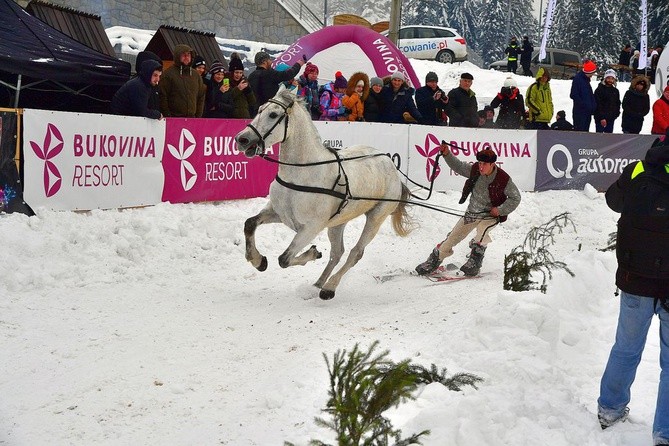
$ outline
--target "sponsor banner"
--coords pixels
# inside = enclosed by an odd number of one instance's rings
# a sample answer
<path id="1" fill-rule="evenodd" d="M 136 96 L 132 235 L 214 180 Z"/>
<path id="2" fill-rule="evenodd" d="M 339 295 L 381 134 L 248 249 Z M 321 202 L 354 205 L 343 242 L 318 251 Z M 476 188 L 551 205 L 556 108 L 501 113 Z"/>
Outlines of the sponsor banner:
<path id="1" fill-rule="evenodd" d="M 407 174 L 408 160 L 408 142 L 409 126 L 404 124 L 396 124 L 326 121 L 313 121 L 325 146 L 340 149 L 353 145 L 359 144 L 371 146 L 380 152 L 389 153 L 397 168 Z"/>
<path id="2" fill-rule="evenodd" d="M 234 136 L 245 127 L 250 120 L 199 119 L 167 118 L 163 165 L 165 172 L 165 183 L 161 200 L 176 203 L 226 200 L 266 196 L 269 190 L 269 186 L 278 172 L 278 165 L 258 157 L 248 158 L 237 149 Z M 278 159 L 278 144 L 272 147 L 268 147 L 266 152 L 270 157 Z"/>
<path id="3" fill-rule="evenodd" d="M 571 189 L 582 189 L 588 183 L 600 191 L 606 190 L 619 176 L 622 171 L 629 163 L 643 158 L 655 139 L 655 136 L 648 135 L 614 134 L 550 131 L 540 131 L 538 138 L 538 159 L 536 171 L 536 191 Z"/>
<path id="4" fill-rule="evenodd" d="M 450 150 L 457 158 L 474 163 L 478 152 L 485 149 L 492 149 L 497 155 L 497 164 L 508 173 L 521 191 L 534 191 L 534 175 L 537 159 L 537 131 L 503 130 L 429 126 L 417 126 L 411 125 L 409 133 L 409 177 L 417 183 L 429 188 L 430 181 L 441 140 L 451 144 Z M 451 170 L 441 157 L 435 175 L 434 190 L 462 190 L 464 179 Z"/>
<path id="5" fill-rule="evenodd" d="M 24 172 L 25 176 L 24 197 L 28 205 L 57 210 L 80 210 L 116 208 L 159 204 L 164 178 L 161 163 L 164 145 L 165 121 L 142 118 L 25 109 L 24 114 Z"/>

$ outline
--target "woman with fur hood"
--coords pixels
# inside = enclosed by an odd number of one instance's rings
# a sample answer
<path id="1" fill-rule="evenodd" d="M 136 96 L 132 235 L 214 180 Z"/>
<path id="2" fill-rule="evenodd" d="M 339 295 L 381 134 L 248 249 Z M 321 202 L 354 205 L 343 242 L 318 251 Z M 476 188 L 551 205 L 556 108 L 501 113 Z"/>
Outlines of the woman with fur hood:
<path id="1" fill-rule="evenodd" d="M 344 105 L 350 112 L 348 116 L 348 121 L 364 121 L 364 103 L 368 97 L 370 88 L 367 74 L 360 72 L 356 72 L 349 78 L 346 92 L 342 100 Z"/>
<path id="2" fill-rule="evenodd" d="M 643 126 L 644 118 L 650 111 L 650 101 L 648 93 L 650 84 L 649 79 L 642 75 L 638 75 L 632 79 L 629 90 L 625 94 L 622 103 L 622 129 L 624 133 L 639 134 Z"/>

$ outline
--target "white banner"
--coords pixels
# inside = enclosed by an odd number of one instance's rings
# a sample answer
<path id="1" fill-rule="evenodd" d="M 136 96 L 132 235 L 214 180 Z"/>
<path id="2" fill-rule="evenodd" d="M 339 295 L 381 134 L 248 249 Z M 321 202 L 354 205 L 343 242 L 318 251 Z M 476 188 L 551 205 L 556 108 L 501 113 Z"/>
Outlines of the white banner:
<path id="1" fill-rule="evenodd" d="M 144 118 L 35 110 L 26 109 L 23 114 L 24 124 L 24 199 L 32 207 L 44 207 L 55 210 L 80 210 L 117 208 L 156 204 L 161 202 L 164 175 L 161 163 L 165 137 L 165 121 Z"/>
<path id="2" fill-rule="evenodd" d="M 450 149 L 459 159 L 475 163 L 476 153 L 487 148 L 492 149 L 497 155 L 497 164 L 508 173 L 521 191 L 534 191 L 537 160 L 537 131 L 515 130 L 478 129 L 447 127 L 411 126 L 409 133 L 409 178 L 427 187 L 434 167 L 434 161 L 438 153 L 441 139 L 452 145 Z M 452 172 L 446 163 L 441 159 L 434 185 L 434 190 L 461 190 L 465 179 Z"/>
<path id="3" fill-rule="evenodd" d="M 647 65 L 647 0 L 642 0 L 640 9 L 641 11 L 640 41 L 639 57 L 638 64 L 638 69 L 645 69 Z"/>
<path id="4" fill-rule="evenodd" d="M 556 4 L 556 0 L 549 0 L 547 7 L 547 10 L 544 23 L 543 33 L 540 50 L 539 59 L 540 61 L 546 58 L 546 49 L 549 36 L 553 23 L 553 17 Z"/>

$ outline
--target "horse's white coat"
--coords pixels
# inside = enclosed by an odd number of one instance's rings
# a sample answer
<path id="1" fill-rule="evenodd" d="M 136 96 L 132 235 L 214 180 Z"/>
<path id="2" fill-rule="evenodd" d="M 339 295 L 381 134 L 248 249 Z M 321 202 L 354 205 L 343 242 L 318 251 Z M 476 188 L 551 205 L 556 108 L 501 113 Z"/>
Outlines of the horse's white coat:
<path id="1" fill-rule="evenodd" d="M 342 163 L 337 163 L 335 155 L 326 149 L 301 100 L 288 90 L 280 90 L 272 100 L 261 107 L 258 114 L 250 124 L 235 137 L 238 147 L 249 154 L 254 153 L 258 145 L 263 148 L 282 141 L 279 157 L 280 164 L 277 176 L 286 182 L 301 186 L 316 187 L 346 193 L 346 177 L 351 196 L 369 200 L 352 199 L 337 213 L 343 199 L 322 193 L 300 191 L 280 185 L 276 180 L 270 185 L 270 202 L 259 214 L 247 220 L 245 225 L 246 245 L 246 258 L 261 271 L 267 267 L 266 258 L 259 253 L 255 245 L 255 228 L 264 223 L 282 222 L 297 233 L 288 248 L 279 258 L 280 266 L 302 265 L 321 256 L 315 246 L 301 252 L 321 231 L 327 228 L 331 246 L 329 261 L 322 274 L 314 285 L 321 289 L 320 298 L 330 299 L 344 274 L 362 257 L 365 247 L 374 237 L 388 215 L 393 215 L 393 226 L 399 235 L 407 235 L 409 219 L 404 205 L 394 201 L 378 201 L 374 199 L 404 200 L 408 199 L 408 189 L 404 186 L 392 161 L 386 156 L 376 156 L 379 152 L 368 146 L 356 145 L 337 151 Z M 347 260 L 337 273 L 330 275 L 344 253 L 343 234 L 347 222 L 364 214 L 367 219 L 359 240 L 352 249 Z M 332 161 L 325 164 L 304 166 L 323 161 Z M 363 159 L 345 160 L 366 155 Z"/>

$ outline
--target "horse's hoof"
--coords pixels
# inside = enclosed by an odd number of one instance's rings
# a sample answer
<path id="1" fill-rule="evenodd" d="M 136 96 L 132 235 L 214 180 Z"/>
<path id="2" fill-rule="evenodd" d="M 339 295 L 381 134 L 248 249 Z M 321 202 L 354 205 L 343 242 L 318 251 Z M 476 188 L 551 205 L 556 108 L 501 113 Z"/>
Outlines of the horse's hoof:
<path id="1" fill-rule="evenodd" d="M 310 248 L 310 250 L 314 252 L 315 259 L 318 259 L 322 258 L 322 253 L 318 251 L 316 245 L 312 245 Z"/>
<path id="2" fill-rule="evenodd" d="M 325 300 L 329 300 L 333 299 L 335 295 L 335 291 L 322 289 L 319 294 L 320 299 Z"/>
<path id="3" fill-rule="evenodd" d="M 266 256 L 263 256 L 260 264 L 257 268 L 258 270 L 262 272 L 266 270 L 268 266 L 268 262 Z"/>

